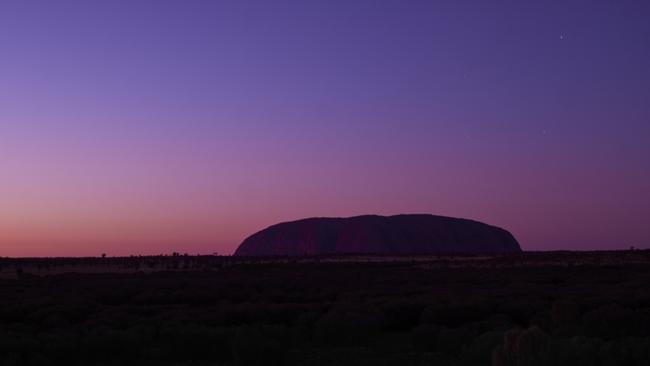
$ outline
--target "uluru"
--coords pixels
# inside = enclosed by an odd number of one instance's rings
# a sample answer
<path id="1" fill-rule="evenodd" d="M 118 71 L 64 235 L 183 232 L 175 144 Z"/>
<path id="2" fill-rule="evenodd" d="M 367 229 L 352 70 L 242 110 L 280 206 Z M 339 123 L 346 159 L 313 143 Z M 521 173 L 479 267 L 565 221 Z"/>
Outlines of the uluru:
<path id="1" fill-rule="evenodd" d="M 340 254 L 442 254 L 448 253 L 481 254 L 513 253 L 521 251 L 520 245 L 511 233 L 504 229 L 473 220 L 425 214 L 404 214 L 391 216 L 366 215 L 344 218 L 317 217 L 276 224 L 254 234 L 243 241 L 235 252 L 235 256 L 298 256 Z"/>

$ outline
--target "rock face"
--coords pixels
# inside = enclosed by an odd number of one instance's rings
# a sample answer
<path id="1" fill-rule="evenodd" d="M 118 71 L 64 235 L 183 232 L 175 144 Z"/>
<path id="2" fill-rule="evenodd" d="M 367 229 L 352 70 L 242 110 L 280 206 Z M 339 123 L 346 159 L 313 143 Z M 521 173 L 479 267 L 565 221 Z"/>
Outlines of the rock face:
<path id="1" fill-rule="evenodd" d="M 515 238 L 506 230 L 471 220 L 430 215 L 411 215 L 381 216 L 371 215 L 344 218 L 312 218 L 277 224 L 256 233 L 244 240 L 235 252 L 235 256 L 300 256 L 307 255 L 360 253 L 375 254 L 396 254 L 481 253 L 503 253 L 520 252 L 521 248 Z"/>

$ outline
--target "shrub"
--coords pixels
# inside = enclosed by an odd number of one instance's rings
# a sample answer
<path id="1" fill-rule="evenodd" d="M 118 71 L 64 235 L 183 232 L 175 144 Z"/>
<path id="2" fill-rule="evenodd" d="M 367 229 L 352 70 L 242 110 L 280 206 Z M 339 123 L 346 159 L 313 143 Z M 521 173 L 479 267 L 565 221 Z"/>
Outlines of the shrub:
<path id="1" fill-rule="evenodd" d="M 553 329 L 553 322 L 549 311 L 540 311 L 533 315 L 529 321 L 529 325 L 537 327 L 546 332 L 551 332 Z"/>
<path id="2" fill-rule="evenodd" d="M 397 301 L 395 302 L 388 302 L 382 305 L 381 308 L 385 320 L 384 325 L 384 329 L 391 331 L 400 331 L 409 330 L 418 325 L 422 313 L 424 309 L 424 305 L 420 303 L 409 302 L 405 301 Z"/>
<path id="3" fill-rule="evenodd" d="M 555 355 L 555 361 L 557 365 L 576 366 L 595 366 L 599 364 L 599 360 L 598 353 L 603 341 L 597 338 L 589 338 L 580 336 L 566 339 L 559 339 L 553 342 L 553 352 Z"/>
<path id="4" fill-rule="evenodd" d="M 496 348 L 493 354 L 493 366 L 545 366 L 551 364 L 550 352 L 551 346 L 549 336 L 537 327 L 532 327 L 524 330 L 516 329 L 507 332 L 504 337 L 504 343 Z"/>
<path id="5" fill-rule="evenodd" d="M 490 314 L 492 309 L 486 305 L 467 303 L 468 304 L 444 304 L 430 305 L 425 308 L 421 315 L 420 322 L 426 324 L 438 324 L 450 327 L 457 327 L 470 322 L 473 322 L 482 320 Z"/>
<path id="6" fill-rule="evenodd" d="M 554 330 L 556 334 L 566 335 L 569 334 L 575 334 L 578 330 L 580 319 L 580 312 L 579 307 L 575 302 L 569 301 L 557 301 L 553 303 L 550 314 Z"/>
<path id="7" fill-rule="evenodd" d="M 331 310 L 319 319 L 315 325 L 314 330 L 314 337 L 317 342 L 333 345 L 346 345 L 362 343 L 373 335 L 379 333 L 380 327 L 383 321 L 382 315 L 374 309 L 350 309 L 339 308 Z"/>
<path id="8" fill-rule="evenodd" d="M 478 337 L 472 340 L 466 348 L 464 348 L 461 357 L 465 364 L 476 365 L 486 365 L 490 364 L 493 350 L 503 341 L 504 332 L 498 331 L 489 331 L 482 334 Z"/>
<path id="9" fill-rule="evenodd" d="M 412 329 L 411 334 L 411 343 L 419 349 L 423 351 L 427 351 L 431 352 L 436 350 L 438 334 L 443 327 L 438 325 L 432 324 L 422 324 Z"/>
<path id="10" fill-rule="evenodd" d="M 160 331 L 160 344 L 164 347 L 160 350 L 163 356 L 176 360 L 216 360 L 225 361 L 230 359 L 231 353 L 231 344 L 232 334 L 229 329 L 221 327 L 210 327 L 192 324 L 175 324 L 177 325 L 168 326 Z"/>
<path id="11" fill-rule="evenodd" d="M 282 365 L 288 347 L 286 344 L 287 333 L 286 328 L 277 326 L 258 327 L 246 325 L 238 328 L 235 334 L 232 347 L 233 357 L 237 365 L 253 366 L 256 365 Z"/>
<path id="12" fill-rule="evenodd" d="M 497 331 L 503 334 L 506 331 L 510 329 L 514 326 L 512 319 L 506 315 L 502 314 L 495 314 L 490 316 L 486 319 L 478 323 L 479 329 L 483 332 L 493 331 Z"/>
<path id="13" fill-rule="evenodd" d="M 607 342 L 601 346 L 598 356 L 601 365 L 634 366 L 647 366 L 650 359 L 650 338 L 640 338 L 629 337 Z"/>
<path id="14" fill-rule="evenodd" d="M 620 305 L 614 304 L 602 306 L 593 311 L 589 312 L 583 316 L 583 323 L 587 334 L 605 339 L 611 339 L 634 335 L 638 329 L 636 319 L 635 312 L 629 309 L 621 307 Z"/>
<path id="15" fill-rule="evenodd" d="M 442 327 L 438 333 L 436 343 L 437 350 L 449 355 L 455 355 L 459 353 L 463 347 L 472 341 L 476 334 L 471 328 L 467 326 L 451 328 Z"/>

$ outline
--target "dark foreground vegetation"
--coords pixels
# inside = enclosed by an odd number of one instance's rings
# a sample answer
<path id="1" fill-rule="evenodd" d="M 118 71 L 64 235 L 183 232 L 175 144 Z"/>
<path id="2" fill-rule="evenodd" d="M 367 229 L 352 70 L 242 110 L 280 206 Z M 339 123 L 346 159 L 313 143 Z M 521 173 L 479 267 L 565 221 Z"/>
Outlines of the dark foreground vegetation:
<path id="1" fill-rule="evenodd" d="M 650 365 L 650 251 L 628 251 L 603 253 L 538 253 L 489 258 L 397 258 L 315 259 L 235 259 L 228 257 L 166 257 L 27 260 L 0 259 L 0 272 L 16 274 L 0 280 L 0 365 L 349 365 Z M 80 273 L 55 273 L 57 267 L 74 268 L 75 262 Z M 123 268 L 113 273 L 90 273 L 92 268 Z"/>

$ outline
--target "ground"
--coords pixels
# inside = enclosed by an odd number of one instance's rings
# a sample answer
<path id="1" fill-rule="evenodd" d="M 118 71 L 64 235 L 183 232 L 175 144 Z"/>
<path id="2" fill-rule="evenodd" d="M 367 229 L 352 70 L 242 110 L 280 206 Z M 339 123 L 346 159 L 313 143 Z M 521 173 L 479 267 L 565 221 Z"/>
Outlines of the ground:
<path id="1" fill-rule="evenodd" d="M 150 257 L 62 259 L 0 259 L 0 365 L 451 365 L 647 365 L 650 350 L 650 251 L 525 253 L 505 256 L 350 256 L 303 258 L 254 258 L 170 256 Z"/>

